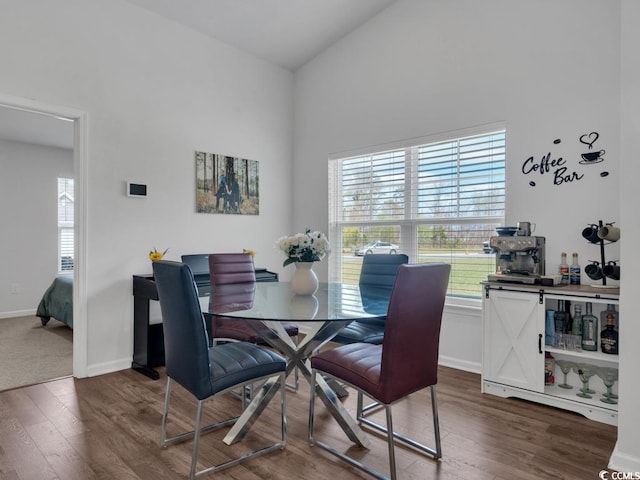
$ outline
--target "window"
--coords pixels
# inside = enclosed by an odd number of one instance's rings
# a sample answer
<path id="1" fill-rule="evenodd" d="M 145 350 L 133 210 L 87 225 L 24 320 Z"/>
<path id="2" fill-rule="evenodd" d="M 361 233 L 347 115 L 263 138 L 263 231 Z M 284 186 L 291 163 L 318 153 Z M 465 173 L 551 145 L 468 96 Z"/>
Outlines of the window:
<path id="1" fill-rule="evenodd" d="M 58 178 L 58 268 L 60 272 L 72 271 L 74 266 L 74 183 L 73 179 L 67 178 Z"/>
<path id="2" fill-rule="evenodd" d="M 478 298 L 481 294 L 481 281 L 495 270 L 495 255 L 488 252 L 484 244 L 494 232 L 495 227 L 504 225 L 505 183 L 505 150 L 506 134 L 503 124 L 479 130 L 459 132 L 437 138 L 426 138 L 353 154 L 331 157 L 329 163 L 329 232 L 333 253 L 330 257 L 329 280 L 358 283 L 363 255 L 378 253 L 407 253 L 411 263 L 446 262 L 452 265 L 448 295 Z M 374 249 L 375 242 L 384 242 L 399 248 Z"/>

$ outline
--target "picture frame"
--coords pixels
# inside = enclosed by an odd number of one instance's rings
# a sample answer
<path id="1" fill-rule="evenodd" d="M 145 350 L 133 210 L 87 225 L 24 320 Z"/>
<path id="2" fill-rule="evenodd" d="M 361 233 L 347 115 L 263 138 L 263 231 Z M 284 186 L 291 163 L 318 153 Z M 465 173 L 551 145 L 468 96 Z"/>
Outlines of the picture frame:
<path id="1" fill-rule="evenodd" d="M 214 214 L 255 215 L 259 215 L 259 165 L 258 161 L 239 157 L 196 151 L 195 156 L 196 178 L 196 212 Z"/>

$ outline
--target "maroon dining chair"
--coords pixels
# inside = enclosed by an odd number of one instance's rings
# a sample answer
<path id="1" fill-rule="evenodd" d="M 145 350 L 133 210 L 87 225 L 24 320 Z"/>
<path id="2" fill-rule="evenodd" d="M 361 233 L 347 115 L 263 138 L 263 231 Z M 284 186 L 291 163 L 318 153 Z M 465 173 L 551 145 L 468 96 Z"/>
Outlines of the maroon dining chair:
<path id="1" fill-rule="evenodd" d="M 252 283 L 256 282 L 255 270 L 252 255 L 240 253 L 216 253 L 209 255 L 209 262 L 211 285 L 211 293 L 214 297 L 216 287 L 233 284 Z M 211 328 L 212 338 L 216 341 L 230 340 L 235 341 L 243 341 L 262 344 L 266 343 L 256 331 L 240 319 L 228 317 L 214 317 Z M 291 324 L 284 324 L 283 326 L 289 336 L 293 337 L 296 342 L 299 332 L 298 326 Z"/>
<path id="2" fill-rule="evenodd" d="M 316 375 L 329 376 L 372 398 L 384 407 L 386 415 L 386 426 L 378 424 L 360 414 L 356 415 L 359 423 L 384 433 L 387 437 L 389 456 L 389 469 L 392 480 L 397 479 L 394 444 L 395 440 L 438 459 L 442 457 L 436 393 L 439 341 L 442 316 L 451 266 L 443 263 L 403 265 L 399 266 L 388 309 L 382 345 L 358 343 L 344 345 L 318 353 L 311 358 L 312 373 L 309 418 L 309 441 L 352 465 L 378 478 L 387 478 L 382 474 L 314 437 L 314 419 Z M 429 447 L 393 430 L 391 405 L 426 387 L 430 387 L 435 443 L 435 448 Z"/>
<path id="3" fill-rule="evenodd" d="M 211 294 L 212 300 L 216 295 L 216 289 L 220 290 L 225 285 L 255 284 L 256 280 L 254 263 L 251 255 L 243 253 L 214 253 L 209 255 L 209 266 L 211 285 Z M 265 330 L 262 335 L 254 328 L 241 319 L 229 317 L 214 316 L 211 323 L 211 335 L 214 342 L 229 341 L 241 341 L 264 345 L 269 343 L 263 337 L 271 333 Z M 290 323 L 283 323 L 283 328 L 297 345 L 299 329 L 297 325 Z M 299 385 L 299 376 L 296 368 L 294 375 L 294 384 L 288 385 L 297 391 Z"/>

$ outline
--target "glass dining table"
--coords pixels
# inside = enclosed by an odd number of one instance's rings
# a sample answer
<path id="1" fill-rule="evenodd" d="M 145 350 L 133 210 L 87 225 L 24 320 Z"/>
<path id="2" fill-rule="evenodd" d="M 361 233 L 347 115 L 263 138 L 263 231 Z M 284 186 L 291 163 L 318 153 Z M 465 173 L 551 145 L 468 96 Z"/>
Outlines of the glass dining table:
<path id="1" fill-rule="evenodd" d="M 214 322 L 216 317 L 228 317 L 242 319 L 272 347 L 281 353 L 287 360 L 287 375 L 296 368 L 309 382 L 311 375 L 309 357 L 329 341 L 342 329 L 353 321 L 366 318 L 382 318 L 386 316 L 391 289 L 380 287 L 369 287 L 339 283 L 321 283 L 313 296 L 300 296 L 293 293 L 288 282 L 258 282 L 216 286 L 209 297 L 201 297 L 202 312 Z M 251 401 L 223 440 L 230 445 L 242 439 L 278 390 L 278 377 L 273 377 L 254 392 Z M 323 378 L 317 378 L 317 394 L 351 440 L 361 446 L 367 446 L 369 441 L 351 415 L 346 411 L 335 392 Z M 291 322 L 304 324 L 304 337 L 297 345 L 287 333 L 282 324 Z"/>

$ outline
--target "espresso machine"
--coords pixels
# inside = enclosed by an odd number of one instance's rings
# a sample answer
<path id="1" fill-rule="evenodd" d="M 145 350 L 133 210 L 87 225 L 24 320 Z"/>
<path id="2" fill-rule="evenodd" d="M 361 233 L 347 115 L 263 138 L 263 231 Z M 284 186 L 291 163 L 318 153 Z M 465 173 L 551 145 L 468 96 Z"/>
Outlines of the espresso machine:
<path id="1" fill-rule="evenodd" d="M 491 236 L 489 245 L 496 253 L 496 274 L 488 274 L 488 281 L 496 281 L 527 284 L 539 284 L 545 273 L 545 237 L 526 235 L 502 236 Z"/>

